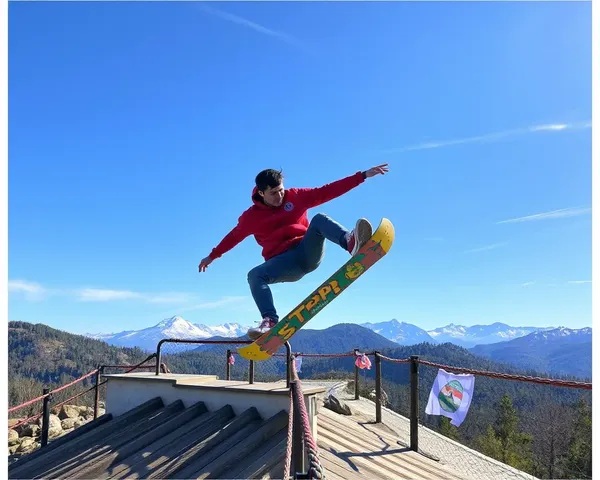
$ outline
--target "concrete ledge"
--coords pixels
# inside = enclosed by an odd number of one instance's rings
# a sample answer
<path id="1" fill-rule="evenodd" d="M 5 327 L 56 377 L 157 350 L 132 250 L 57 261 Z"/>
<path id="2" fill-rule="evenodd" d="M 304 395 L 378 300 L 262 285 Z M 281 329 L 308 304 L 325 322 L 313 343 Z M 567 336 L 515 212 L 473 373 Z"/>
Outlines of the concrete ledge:
<path id="1" fill-rule="evenodd" d="M 202 401 L 211 412 L 229 404 L 237 416 L 253 406 L 265 421 L 283 410 L 289 412 L 289 390 L 283 381 L 268 383 L 261 382 L 252 384 L 240 381 L 219 380 L 213 375 L 165 374 L 157 375 L 144 372 L 133 372 L 124 374 L 110 374 L 102 376 L 107 380 L 106 413 L 116 417 L 153 398 L 160 397 L 166 406 L 180 399 L 186 408 Z M 317 395 L 326 391 L 325 387 L 319 386 L 303 387 L 304 398 L 313 433 L 316 440 L 318 400 Z"/>

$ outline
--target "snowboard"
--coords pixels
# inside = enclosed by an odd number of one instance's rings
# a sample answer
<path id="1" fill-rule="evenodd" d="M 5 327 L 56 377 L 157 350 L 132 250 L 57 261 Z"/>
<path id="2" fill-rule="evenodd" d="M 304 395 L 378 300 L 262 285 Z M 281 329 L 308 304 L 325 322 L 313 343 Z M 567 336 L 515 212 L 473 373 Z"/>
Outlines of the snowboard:
<path id="1" fill-rule="evenodd" d="M 370 268 L 388 253 L 394 241 L 395 231 L 392 223 L 384 217 L 375 232 L 362 248 L 341 267 L 272 328 L 257 339 L 251 344 L 238 348 L 239 354 L 245 359 L 258 361 L 267 360 L 301 328 Z"/>

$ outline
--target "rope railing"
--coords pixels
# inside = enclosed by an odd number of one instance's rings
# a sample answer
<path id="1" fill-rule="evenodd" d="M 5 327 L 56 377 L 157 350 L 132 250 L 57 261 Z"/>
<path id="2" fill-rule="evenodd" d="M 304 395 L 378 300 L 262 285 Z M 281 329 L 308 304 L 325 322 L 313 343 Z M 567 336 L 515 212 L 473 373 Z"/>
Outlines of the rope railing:
<path id="1" fill-rule="evenodd" d="M 288 430 L 288 443 L 287 454 L 285 462 L 284 479 L 288 480 L 290 471 L 291 458 L 293 451 L 292 445 L 294 438 L 303 442 L 309 462 L 308 469 L 308 478 L 313 479 L 325 479 L 325 472 L 319 460 L 318 446 L 312 434 L 309 417 L 304 400 L 304 395 L 302 389 L 302 385 L 296 367 L 295 356 L 291 355 L 291 368 L 292 384 L 290 390 L 290 411 Z M 296 425 L 302 430 L 300 434 L 294 436 L 292 433 L 294 428 L 289 425 Z M 304 451 L 302 451 L 301 457 L 298 453 L 297 457 L 303 458 L 304 456 Z M 294 421 L 297 417 L 294 416 L 299 415 L 299 421 Z"/>
<path id="2" fill-rule="evenodd" d="M 12 412 L 25 407 L 42 400 L 50 395 L 55 394 L 82 381 L 87 378 L 97 373 L 100 369 L 95 369 L 87 374 L 75 380 L 56 389 L 51 391 L 46 394 L 40 396 L 16 406 L 12 407 L 8 409 L 8 413 L 12 413 Z"/>
<path id="3" fill-rule="evenodd" d="M 483 376 L 507 380 L 521 381 L 525 382 L 573 388 L 592 390 L 592 383 L 571 381 L 547 378 L 527 376 L 523 375 L 507 374 L 502 373 L 485 371 L 445 365 L 418 359 L 417 362 L 420 364 L 432 367 L 439 368 L 449 371 Z"/>

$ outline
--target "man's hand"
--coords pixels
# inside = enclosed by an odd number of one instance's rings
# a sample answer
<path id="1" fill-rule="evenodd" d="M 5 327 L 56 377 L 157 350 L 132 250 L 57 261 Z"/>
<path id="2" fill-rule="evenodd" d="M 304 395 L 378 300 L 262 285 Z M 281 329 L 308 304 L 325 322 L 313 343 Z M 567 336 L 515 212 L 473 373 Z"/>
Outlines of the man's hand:
<path id="1" fill-rule="evenodd" d="M 371 168 L 365 172 L 365 177 L 368 178 L 372 177 L 379 174 L 384 174 L 389 171 L 388 167 L 388 163 L 373 167 Z"/>
<path id="2" fill-rule="evenodd" d="M 201 260 L 201 261 L 199 265 L 199 272 L 203 272 L 207 270 L 205 269 L 211 264 L 213 260 L 208 256 Z"/>

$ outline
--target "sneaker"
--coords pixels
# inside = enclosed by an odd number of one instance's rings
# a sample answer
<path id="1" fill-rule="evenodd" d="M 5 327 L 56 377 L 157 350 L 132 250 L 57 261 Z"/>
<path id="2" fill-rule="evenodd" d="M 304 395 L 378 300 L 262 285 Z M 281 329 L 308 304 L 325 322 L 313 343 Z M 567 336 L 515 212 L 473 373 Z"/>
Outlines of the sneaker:
<path id="1" fill-rule="evenodd" d="M 266 316 L 260 323 L 258 327 L 252 328 L 248 330 L 248 336 L 251 340 L 255 340 L 268 331 L 278 323 L 274 320 Z"/>
<path id="2" fill-rule="evenodd" d="M 359 249 L 370 239 L 373 234 L 371 225 L 369 221 L 361 217 L 357 222 L 354 229 L 346 234 L 347 249 L 353 257 Z"/>

